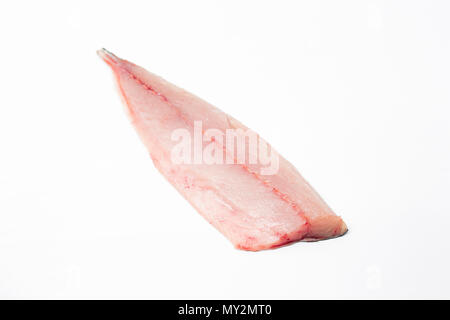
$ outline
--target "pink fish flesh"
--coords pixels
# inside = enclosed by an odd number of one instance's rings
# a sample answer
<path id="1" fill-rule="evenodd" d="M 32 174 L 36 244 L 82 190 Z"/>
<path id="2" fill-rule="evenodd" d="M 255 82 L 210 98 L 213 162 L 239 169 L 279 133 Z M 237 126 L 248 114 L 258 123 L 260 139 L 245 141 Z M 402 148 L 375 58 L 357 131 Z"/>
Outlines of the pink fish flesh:
<path id="1" fill-rule="evenodd" d="M 224 133 L 228 129 L 237 129 L 248 130 L 241 123 L 203 100 L 134 64 L 120 58 L 103 49 L 97 52 L 100 56 L 112 69 L 129 116 L 142 141 L 147 148 L 155 166 L 160 172 L 203 217 L 229 239 L 236 248 L 246 250 L 255 251 L 277 247 L 296 241 L 312 241 L 337 237 L 346 233 L 347 227 L 343 220 L 334 213 L 318 194 L 289 162 L 282 157 L 278 157 L 278 169 L 276 173 L 267 175 L 260 173 L 263 165 L 249 161 L 220 164 L 174 162 L 171 155 L 178 142 L 173 140 L 172 133 L 178 129 L 185 129 L 194 133 L 195 123 L 201 121 L 203 133 L 210 129 L 217 129 Z M 211 138 L 201 142 L 203 147 L 209 143 L 222 150 L 227 155 L 236 153 L 227 144 Z M 252 151 L 248 151 L 248 159 Z"/>

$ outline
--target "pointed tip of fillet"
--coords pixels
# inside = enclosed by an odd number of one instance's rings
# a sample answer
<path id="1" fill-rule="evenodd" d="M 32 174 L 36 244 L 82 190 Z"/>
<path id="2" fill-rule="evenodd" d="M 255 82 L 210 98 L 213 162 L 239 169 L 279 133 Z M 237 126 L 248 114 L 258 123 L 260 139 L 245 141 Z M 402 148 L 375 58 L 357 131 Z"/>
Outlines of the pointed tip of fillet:
<path id="1" fill-rule="evenodd" d="M 97 50 L 97 54 L 109 65 L 111 66 L 118 63 L 121 60 L 117 56 L 112 53 L 104 48 Z"/>
<path id="2" fill-rule="evenodd" d="M 348 232 L 348 228 L 345 222 L 342 219 L 341 229 L 340 227 L 339 235 L 341 235 L 341 236 L 346 234 Z"/>

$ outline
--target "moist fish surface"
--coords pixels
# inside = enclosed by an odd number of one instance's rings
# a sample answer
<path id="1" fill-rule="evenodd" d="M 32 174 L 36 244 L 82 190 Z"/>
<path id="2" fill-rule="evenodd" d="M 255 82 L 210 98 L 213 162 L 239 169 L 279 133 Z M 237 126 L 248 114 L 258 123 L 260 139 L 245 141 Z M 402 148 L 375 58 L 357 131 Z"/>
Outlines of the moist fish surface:
<path id="1" fill-rule="evenodd" d="M 266 151 L 277 155 L 275 172 L 267 172 L 269 164 L 251 161 L 252 155 L 257 158 L 265 142 L 258 137 L 262 144 L 258 150 L 252 149 L 248 138 L 243 146 L 248 148 L 245 159 L 237 159 L 235 147 L 217 138 L 218 134 L 207 135 L 208 132 L 238 132 L 237 137 L 244 132 L 249 132 L 247 127 L 220 110 L 192 94 L 176 86 L 132 63 L 119 58 L 103 48 L 97 52 L 100 56 L 112 69 L 130 119 L 142 141 L 148 150 L 156 168 L 203 217 L 226 237 L 238 249 L 254 251 L 278 247 L 296 241 L 313 241 L 337 237 L 346 233 L 347 227 L 343 220 L 335 214 L 319 195 L 290 163 L 268 146 Z M 200 142 L 203 153 L 208 146 L 214 148 L 213 157 L 221 151 L 223 159 L 229 159 L 233 161 L 213 162 L 197 161 L 193 163 L 174 161 L 174 152 L 181 141 L 174 138 L 174 132 L 191 132 L 195 136 L 196 131 L 204 136 Z"/>

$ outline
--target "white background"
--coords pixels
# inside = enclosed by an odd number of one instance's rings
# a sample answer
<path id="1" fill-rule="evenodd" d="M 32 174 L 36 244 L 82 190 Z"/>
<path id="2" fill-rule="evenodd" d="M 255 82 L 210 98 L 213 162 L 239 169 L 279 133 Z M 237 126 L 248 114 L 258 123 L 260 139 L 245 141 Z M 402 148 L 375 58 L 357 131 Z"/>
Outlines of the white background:
<path id="1" fill-rule="evenodd" d="M 0 298 L 435 298 L 450 298 L 449 254 L 450 212 L 450 2 L 439 1 L 106 1 L 5 1 L 0 4 Z M 289 159 L 348 224 L 350 233 L 338 239 L 314 243 L 299 243 L 275 250 L 253 253 L 235 250 L 225 238 L 202 219 L 153 167 L 151 160 L 126 117 L 108 67 L 94 53 L 103 46 L 211 102 L 261 134 Z"/>

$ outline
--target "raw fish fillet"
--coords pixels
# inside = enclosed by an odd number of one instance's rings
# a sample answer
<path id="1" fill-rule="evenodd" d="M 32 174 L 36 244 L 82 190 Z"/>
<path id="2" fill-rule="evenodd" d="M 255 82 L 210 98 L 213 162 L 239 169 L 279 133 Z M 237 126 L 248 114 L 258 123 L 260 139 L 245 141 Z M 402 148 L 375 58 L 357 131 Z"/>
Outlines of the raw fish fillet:
<path id="1" fill-rule="evenodd" d="M 268 175 L 260 174 L 262 165 L 248 162 L 227 164 L 198 164 L 174 163 L 171 157 L 172 151 L 178 142 L 172 139 L 172 134 L 176 129 L 183 128 L 193 133 L 194 121 L 202 121 L 202 132 L 212 128 L 224 132 L 228 129 L 248 129 L 235 119 L 192 94 L 172 84 L 134 64 L 120 58 L 103 49 L 97 52 L 100 56 L 112 69 L 129 116 L 142 141 L 147 148 L 156 167 L 161 173 L 204 218 L 230 240 L 235 247 L 239 249 L 254 251 L 278 247 L 296 241 L 312 241 L 342 236 L 348 228 L 341 218 L 337 216 L 292 165 L 280 155 L 277 174 Z M 218 144 L 226 154 L 233 152 L 224 144 L 212 138 L 206 142 Z"/>

